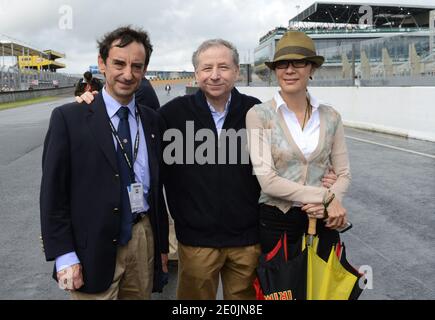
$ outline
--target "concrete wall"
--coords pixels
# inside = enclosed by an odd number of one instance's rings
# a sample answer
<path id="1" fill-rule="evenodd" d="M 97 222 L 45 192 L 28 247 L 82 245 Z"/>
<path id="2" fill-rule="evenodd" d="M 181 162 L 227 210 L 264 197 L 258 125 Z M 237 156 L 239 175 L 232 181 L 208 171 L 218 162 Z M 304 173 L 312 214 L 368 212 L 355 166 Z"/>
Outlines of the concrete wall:
<path id="1" fill-rule="evenodd" d="M 435 142 L 435 88 L 431 87 L 311 87 L 310 92 L 323 102 L 332 105 L 342 116 L 345 125 L 382 132 Z M 262 101 L 270 100 L 279 88 L 265 87 L 240 87 L 239 90 L 243 93 L 258 97 Z"/>
<path id="2" fill-rule="evenodd" d="M 178 79 L 157 80 L 150 80 L 151 84 L 155 87 L 160 86 L 164 86 L 167 84 L 173 85 L 176 84 L 182 84 L 191 83 L 196 78 L 180 78 Z"/>
<path id="3" fill-rule="evenodd" d="M 48 96 L 54 96 L 66 94 L 73 96 L 74 92 L 74 86 L 70 87 L 45 89 L 26 90 L 22 91 L 0 92 L 0 103 L 14 102 L 24 100 L 41 97 Z"/>

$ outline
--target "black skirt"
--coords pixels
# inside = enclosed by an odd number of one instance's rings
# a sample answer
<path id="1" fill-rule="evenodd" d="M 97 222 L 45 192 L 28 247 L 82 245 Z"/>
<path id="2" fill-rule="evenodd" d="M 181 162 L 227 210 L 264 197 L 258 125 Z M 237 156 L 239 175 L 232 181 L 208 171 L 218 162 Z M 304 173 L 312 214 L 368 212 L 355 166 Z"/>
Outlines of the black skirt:
<path id="1" fill-rule="evenodd" d="M 260 207 L 260 242 L 262 253 L 268 253 L 273 249 L 283 234 L 287 233 L 288 255 L 289 259 L 298 255 L 301 253 L 302 237 L 307 231 L 308 227 L 308 219 L 307 214 L 298 207 L 293 207 L 285 214 L 277 207 L 261 204 Z M 319 237 L 318 254 L 322 259 L 327 260 L 329 256 L 332 246 L 338 243 L 340 239 L 337 231 L 327 228 L 323 219 L 318 219 L 316 228 L 317 234 Z"/>

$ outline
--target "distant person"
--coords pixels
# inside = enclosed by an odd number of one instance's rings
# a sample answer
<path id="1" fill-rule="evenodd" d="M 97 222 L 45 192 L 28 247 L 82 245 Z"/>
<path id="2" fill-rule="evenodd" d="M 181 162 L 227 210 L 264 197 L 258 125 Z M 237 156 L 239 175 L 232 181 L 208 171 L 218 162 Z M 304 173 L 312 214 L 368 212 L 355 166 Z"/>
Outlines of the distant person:
<path id="1" fill-rule="evenodd" d="M 355 75 L 354 80 L 355 78 L 355 85 L 356 87 L 360 87 L 361 85 L 361 80 L 360 75 Z"/>
<path id="2" fill-rule="evenodd" d="M 167 95 L 170 95 L 171 88 L 170 84 L 168 84 L 165 86 L 165 90 L 167 93 Z"/>
<path id="3" fill-rule="evenodd" d="M 161 292 L 165 280 L 163 272 L 167 272 L 168 234 L 168 220 L 164 210 L 160 179 L 161 145 L 163 122 L 155 111 L 135 103 L 134 93 L 138 88 L 146 70 L 152 50 L 148 34 L 140 29 L 136 30 L 129 27 L 123 27 L 106 34 L 99 43 L 99 66 L 106 78 L 105 87 L 89 106 L 75 103 L 67 104 L 54 109 L 44 144 L 40 201 L 42 237 L 46 259 L 55 262 L 54 277 L 62 287 L 71 293 L 73 299 L 86 300 L 130 299 L 149 299 L 152 291 Z"/>
<path id="4" fill-rule="evenodd" d="M 78 81 L 74 94 L 76 97 L 81 95 L 86 92 L 100 91 L 103 87 L 103 85 L 99 79 L 93 77 L 92 73 L 90 71 L 86 71 L 83 75 L 83 78 Z"/>

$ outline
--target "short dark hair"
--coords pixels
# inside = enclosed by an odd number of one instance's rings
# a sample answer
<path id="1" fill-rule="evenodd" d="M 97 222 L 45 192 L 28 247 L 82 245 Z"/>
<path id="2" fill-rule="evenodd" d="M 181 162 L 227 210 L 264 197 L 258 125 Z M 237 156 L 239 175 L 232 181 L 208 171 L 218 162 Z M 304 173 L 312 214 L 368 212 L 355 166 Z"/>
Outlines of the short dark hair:
<path id="1" fill-rule="evenodd" d="M 90 81 L 92 78 L 92 73 L 90 71 L 86 71 L 83 75 L 86 80 Z"/>
<path id="2" fill-rule="evenodd" d="M 124 26 L 116 29 L 108 33 L 106 33 L 100 41 L 97 41 L 100 55 L 105 64 L 110 50 L 114 41 L 119 40 L 121 42 L 115 46 L 122 48 L 128 45 L 133 42 L 137 42 L 143 44 L 145 49 L 146 54 L 145 61 L 145 66 L 148 66 L 151 54 L 153 50 L 153 46 L 151 44 L 148 33 L 143 30 L 144 29 L 138 28 L 133 29 L 131 26 Z"/>

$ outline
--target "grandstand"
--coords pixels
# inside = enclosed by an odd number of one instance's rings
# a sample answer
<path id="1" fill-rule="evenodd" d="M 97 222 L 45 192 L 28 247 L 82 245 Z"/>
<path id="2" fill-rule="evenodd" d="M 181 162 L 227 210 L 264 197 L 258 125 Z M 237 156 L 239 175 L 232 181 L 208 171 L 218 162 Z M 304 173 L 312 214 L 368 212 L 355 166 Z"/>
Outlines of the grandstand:
<path id="1" fill-rule="evenodd" d="M 316 2 L 288 21 L 290 26 L 276 28 L 260 38 L 259 44 L 255 50 L 254 70 L 261 79 L 270 82 L 273 76 L 263 63 L 272 59 L 275 52 L 276 43 L 287 30 L 300 30 L 306 32 L 315 42 L 318 53 L 326 57 L 324 66 L 316 73 L 316 79 L 352 80 L 356 77 L 366 79 L 399 76 L 432 75 L 435 71 L 434 43 L 435 21 L 435 6 L 396 5 L 388 4 L 370 4 L 323 2 Z"/>
<path id="2" fill-rule="evenodd" d="M 13 59 L 12 65 L 16 65 L 21 70 L 27 69 L 38 70 L 38 71 L 45 70 L 55 72 L 59 69 L 67 67 L 63 64 L 55 60 L 58 59 L 65 58 L 65 54 L 60 53 L 53 50 L 46 50 L 42 51 L 29 46 L 3 35 L 3 38 L 0 42 L 1 46 L 0 51 L 0 57 L 8 57 Z"/>
<path id="3" fill-rule="evenodd" d="M 361 17 L 366 21 L 368 26 L 372 28 L 385 30 L 396 28 L 429 28 L 429 12 L 435 9 L 435 6 L 402 5 L 384 4 L 375 3 L 371 4 L 367 3 L 359 3 L 355 2 L 351 3 L 316 2 L 289 21 L 290 25 L 301 22 L 313 22 L 328 27 L 332 25 L 339 25 L 347 27 L 353 27 L 361 25 Z M 366 18 L 370 10 L 372 18 L 367 21 Z"/>
<path id="4" fill-rule="evenodd" d="M 65 58 L 65 54 L 52 50 L 40 50 L 4 35 L 0 34 L 0 91 L 25 90 L 43 88 L 52 88 L 73 85 L 77 79 L 75 76 L 57 73 L 58 70 L 66 67 L 66 65 L 56 60 Z"/>

